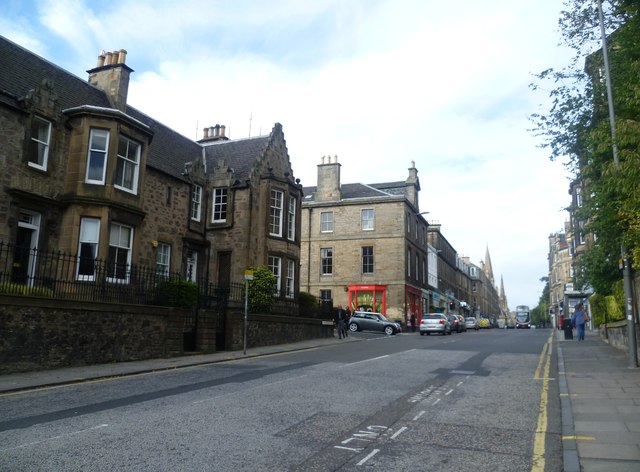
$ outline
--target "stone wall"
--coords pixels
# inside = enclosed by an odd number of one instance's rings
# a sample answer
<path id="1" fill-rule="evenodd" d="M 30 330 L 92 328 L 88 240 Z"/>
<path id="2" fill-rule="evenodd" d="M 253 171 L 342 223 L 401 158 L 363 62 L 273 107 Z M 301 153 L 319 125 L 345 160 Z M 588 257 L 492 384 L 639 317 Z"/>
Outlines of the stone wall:
<path id="1" fill-rule="evenodd" d="M 34 370 L 175 356 L 183 353 L 183 319 L 189 311 L 185 309 L 144 306 L 75 302 L 0 295 L 0 374 Z"/>
<path id="2" fill-rule="evenodd" d="M 188 309 L 135 305 L 62 301 L 18 296 L 0 295 L 0 374 L 41 370 L 105 363 L 172 357 L 184 354 L 184 319 L 194 314 Z M 248 328 L 247 347 L 253 347 L 289 343 L 312 339 L 334 337 L 332 322 L 311 318 L 250 314 Z M 226 314 L 211 310 L 199 309 L 196 318 L 197 329 L 195 341 L 197 353 L 211 353 L 220 348 L 231 350 L 243 350 L 244 311 L 232 307 Z"/>
<path id="3" fill-rule="evenodd" d="M 606 331 L 604 324 L 599 327 L 600 337 L 601 339 L 617 349 L 628 353 L 629 351 L 627 329 L 627 321 L 623 320 L 606 324 Z M 636 324 L 636 345 L 638 352 L 638 359 L 640 359 L 640 330 Z"/>
<path id="4" fill-rule="evenodd" d="M 333 321 L 299 317 L 291 317 L 275 315 L 248 314 L 247 348 L 298 342 L 311 339 L 330 338 L 334 336 Z M 231 311 L 227 313 L 225 328 L 225 342 L 228 350 L 243 350 L 244 332 L 244 313 L 239 311 Z"/>

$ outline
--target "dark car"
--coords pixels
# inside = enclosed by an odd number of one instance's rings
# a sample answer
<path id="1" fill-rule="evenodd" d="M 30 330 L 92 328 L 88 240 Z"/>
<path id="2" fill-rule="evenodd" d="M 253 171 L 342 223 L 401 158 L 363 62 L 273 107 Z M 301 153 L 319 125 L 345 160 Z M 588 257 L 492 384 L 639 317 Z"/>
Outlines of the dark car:
<path id="1" fill-rule="evenodd" d="M 453 314 L 448 316 L 448 318 L 451 325 L 451 330 L 458 333 L 463 331 L 465 330 L 464 325 L 464 324 L 461 320 L 461 318 L 457 315 Z"/>
<path id="2" fill-rule="evenodd" d="M 448 334 L 450 335 L 452 331 L 451 329 L 451 325 L 447 316 L 441 313 L 430 313 L 423 316 L 420 326 L 420 335 L 435 333 L 440 333 L 444 335 Z"/>
<path id="3" fill-rule="evenodd" d="M 349 328 L 351 332 L 362 331 L 374 331 L 383 332 L 388 335 L 392 335 L 401 332 L 401 324 L 388 320 L 383 314 L 375 312 L 365 312 L 355 311 L 349 321 Z"/>

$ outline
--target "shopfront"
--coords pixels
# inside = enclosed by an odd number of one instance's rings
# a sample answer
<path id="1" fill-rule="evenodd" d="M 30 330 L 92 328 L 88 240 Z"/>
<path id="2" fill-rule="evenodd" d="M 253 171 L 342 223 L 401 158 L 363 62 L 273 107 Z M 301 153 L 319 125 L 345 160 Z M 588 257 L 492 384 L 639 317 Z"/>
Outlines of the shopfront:
<path id="1" fill-rule="evenodd" d="M 353 311 L 371 311 L 386 314 L 387 302 L 387 285 L 347 285 L 348 295 L 348 306 Z"/>

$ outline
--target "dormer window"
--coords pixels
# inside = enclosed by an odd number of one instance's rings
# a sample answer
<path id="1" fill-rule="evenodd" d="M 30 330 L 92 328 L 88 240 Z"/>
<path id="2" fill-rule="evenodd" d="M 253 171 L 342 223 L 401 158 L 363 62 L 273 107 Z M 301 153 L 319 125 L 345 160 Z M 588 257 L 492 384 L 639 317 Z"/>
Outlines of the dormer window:
<path id="1" fill-rule="evenodd" d="M 213 197 L 212 220 L 213 223 L 221 223 L 226 222 L 227 218 L 228 193 L 226 188 L 214 188 L 213 191 Z"/>
<path id="2" fill-rule="evenodd" d="M 31 125 L 31 135 L 29 143 L 29 147 L 27 151 L 28 155 L 28 165 L 41 170 L 47 170 L 51 131 L 51 123 L 43 119 L 37 117 L 33 117 Z"/>

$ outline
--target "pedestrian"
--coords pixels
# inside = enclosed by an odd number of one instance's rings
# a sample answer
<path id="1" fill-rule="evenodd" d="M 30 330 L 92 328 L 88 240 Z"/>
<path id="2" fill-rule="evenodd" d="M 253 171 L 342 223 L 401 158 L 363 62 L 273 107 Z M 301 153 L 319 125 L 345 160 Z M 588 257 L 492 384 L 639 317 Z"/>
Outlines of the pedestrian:
<path id="1" fill-rule="evenodd" d="M 346 337 L 345 322 L 345 313 L 342 307 L 342 305 L 339 305 L 336 313 L 337 329 L 339 337 L 340 340 L 344 337 L 342 336 Z"/>
<path id="2" fill-rule="evenodd" d="M 410 319 L 410 323 L 412 332 L 415 332 L 416 330 L 416 317 L 414 313 L 412 312 L 411 311 Z"/>
<path id="3" fill-rule="evenodd" d="M 349 324 L 351 316 L 351 311 L 349 307 L 347 307 L 345 311 L 345 336 L 348 336 L 349 334 Z"/>
<path id="4" fill-rule="evenodd" d="M 575 310 L 571 317 L 571 323 L 576 327 L 577 331 L 577 340 L 582 342 L 585 338 L 585 323 L 589 321 L 590 319 L 584 311 L 582 303 L 578 303 L 575 308 Z"/>

